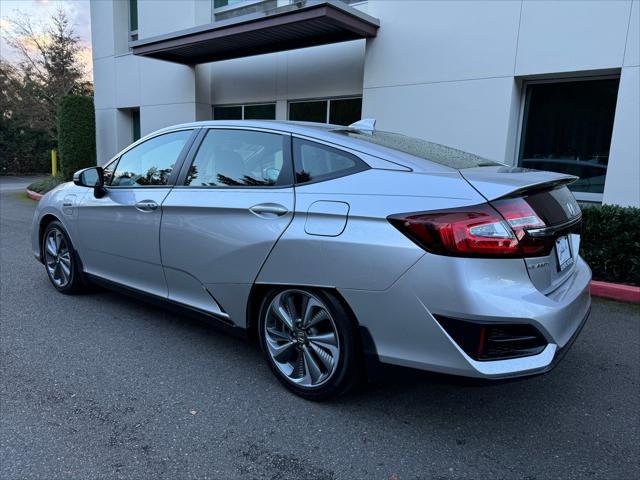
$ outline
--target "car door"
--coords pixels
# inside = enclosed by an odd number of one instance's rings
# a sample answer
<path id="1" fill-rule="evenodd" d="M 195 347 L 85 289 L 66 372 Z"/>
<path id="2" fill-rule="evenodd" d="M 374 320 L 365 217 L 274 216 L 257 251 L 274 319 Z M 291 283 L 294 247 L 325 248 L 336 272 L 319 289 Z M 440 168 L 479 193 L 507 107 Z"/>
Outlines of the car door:
<path id="1" fill-rule="evenodd" d="M 108 280 L 166 298 L 168 291 L 161 264 L 159 241 L 160 222 L 162 213 L 161 205 L 171 189 L 172 177 L 178 177 L 174 168 L 179 167 L 194 133 L 192 128 L 157 135 L 134 146 L 123 153 L 115 163 L 115 168 L 110 166 L 105 172 L 106 194 L 98 199 L 91 191 L 85 195 L 78 208 L 78 224 L 79 246 L 85 271 Z"/>
<path id="2" fill-rule="evenodd" d="M 191 161 L 186 161 L 177 184 L 164 201 L 160 241 L 164 270 L 168 285 L 170 299 L 212 313 L 230 317 L 237 323 L 243 323 L 247 295 L 261 267 L 275 243 L 290 223 L 293 216 L 294 196 L 290 141 L 290 135 L 273 131 L 238 128 L 210 128 L 202 136 L 201 142 Z"/>

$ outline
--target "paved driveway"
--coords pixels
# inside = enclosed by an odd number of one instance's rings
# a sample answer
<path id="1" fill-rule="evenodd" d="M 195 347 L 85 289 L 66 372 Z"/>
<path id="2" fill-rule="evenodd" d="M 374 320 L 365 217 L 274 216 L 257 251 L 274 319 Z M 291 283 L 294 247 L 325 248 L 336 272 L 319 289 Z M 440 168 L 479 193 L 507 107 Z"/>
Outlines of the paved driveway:
<path id="1" fill-rule="evenodd" d="M 476 479 L 480 478 L 529 479 L 638 479 L 640 309 L 596 300 L 590 321 L 562 363 L 547 375 L 516 382 L 479 385 L 407 371 L 386 383 L 332 403 L 314 404 L 288 394 L 271 375 L 256 348 L 199 323 L 104 290 L 76 297 L 58 295 L 49 284 L 42 266 L 32 258 L 27 242 L 34 204 L 18 190 L 3 189 L 0 194 L 0 270 L 1 280 L 0 369 L 0 478 L 83 479 L 115 478 L 308 479 Z"/>

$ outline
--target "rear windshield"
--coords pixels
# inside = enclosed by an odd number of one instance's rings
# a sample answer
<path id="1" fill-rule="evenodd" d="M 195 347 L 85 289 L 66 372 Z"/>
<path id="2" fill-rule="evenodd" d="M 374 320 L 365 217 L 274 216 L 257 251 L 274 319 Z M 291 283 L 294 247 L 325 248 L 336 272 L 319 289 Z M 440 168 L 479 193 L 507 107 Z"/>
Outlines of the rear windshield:
<path id="1" fill-rule="evenodd" d="M 392 149 L 448 167 L 456 169 L 462 169 L 486 166 L 498 166 L 502 164 L 473 154 L 439 144 L 416 138 L 395 133 L 378 131 L 370 132 L 342 129 L 344 130 L 333 130 L 332 132 Z"/>

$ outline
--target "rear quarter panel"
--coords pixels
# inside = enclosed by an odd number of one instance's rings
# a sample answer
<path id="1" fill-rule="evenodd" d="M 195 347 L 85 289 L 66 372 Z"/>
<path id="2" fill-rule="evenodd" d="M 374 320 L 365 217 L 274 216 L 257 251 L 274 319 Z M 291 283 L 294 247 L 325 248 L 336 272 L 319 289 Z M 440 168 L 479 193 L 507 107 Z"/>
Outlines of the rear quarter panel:
<path id="1" fill-rule="evenodd" d="M 385 290 L 426 253 L 390 224 L 386 218 L 391 214 L 456 207 L 481 203 L 484 199 L 456 172 L 425 174 L 385 170 L 371 169 L 350 176 L 296 187 L 295 214 L 293 220 L 273 249 L 257 278 L 257 283 L 306 285 L 367 290 Z M 346 224 L 341 233 L 328 235 L 310 234 L 305 226 L 334 220 L 339 224 L 345 220 L 340 209 L 319 211 L 313 206 L 319 202 L 342 202 L 348 205 Z"/>

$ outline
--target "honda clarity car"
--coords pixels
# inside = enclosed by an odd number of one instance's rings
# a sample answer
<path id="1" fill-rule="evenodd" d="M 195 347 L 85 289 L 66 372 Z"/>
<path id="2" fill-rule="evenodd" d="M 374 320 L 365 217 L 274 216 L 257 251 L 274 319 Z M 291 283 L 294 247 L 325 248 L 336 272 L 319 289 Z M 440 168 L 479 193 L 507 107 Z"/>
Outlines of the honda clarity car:
<path id="1" fill-rule="evenodd" d="M 512 167 L 459 150 L 412 137 L 375 130 L 375 121 L 363 120 L 350 126 L 272 121 L 210 121 L 178 125 L 152 133 L 122 151 L 102 167 L 86 168 L 42 198 L 33 218 L 32 247 L 55 289 L 64 294 L 76 293 L 93 281 L 188 311 L 244 333 L 259 342 L 270 370 L 285 386 L 304 398 L 323 399 L 344 393 L 381 365 L 389 364 L 460 376 L 495 379 L 533 375 L 550 370 L 567 350 L 588 318 L 590 269 L 579 255 L 581 211 L 568 186 L 575 176 Z"/>

